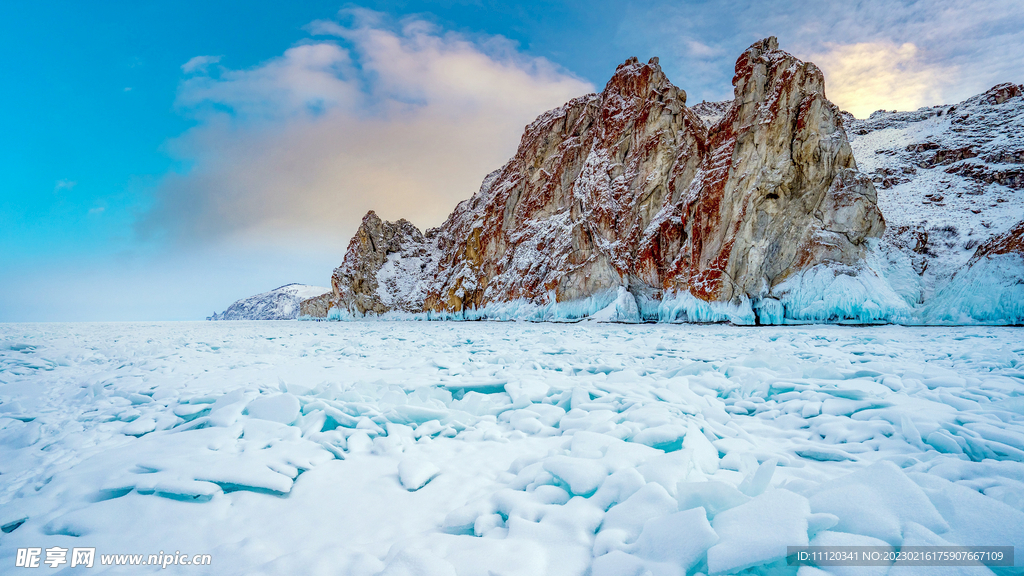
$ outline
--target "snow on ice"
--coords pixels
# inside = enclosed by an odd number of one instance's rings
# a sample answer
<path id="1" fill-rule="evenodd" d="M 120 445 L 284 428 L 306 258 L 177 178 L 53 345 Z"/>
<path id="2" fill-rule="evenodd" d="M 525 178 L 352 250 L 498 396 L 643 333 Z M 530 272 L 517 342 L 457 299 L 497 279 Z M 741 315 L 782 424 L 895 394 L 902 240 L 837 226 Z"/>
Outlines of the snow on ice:
<path id="1" fill-rule="evenodd" d="M 1024 341 L 1018 328 L 950 328 L 803 326 L 748 328 L 727 325 L 348 322 L 204 323 L 0 325 L 0 572 L 13 566 L 18 547 L 95 547 L 98 554 L 181 552 L 212 554 L 213 566 L 180 568 L 193 574 L 654 575 L 761 573 L 796 574 L 785 562 L 786 546 L 943 544 L 1024 546 Z M 637 303 L 619 292 L 602 303 L 609 318 L 636 314 Z M 885 574 L 888 568 L 837 568 L 835 574 Z M 931 573 L 928 568 L 897 567 L 890 573 Z M 160 572 L 154 565 L 125 573 Z"/>

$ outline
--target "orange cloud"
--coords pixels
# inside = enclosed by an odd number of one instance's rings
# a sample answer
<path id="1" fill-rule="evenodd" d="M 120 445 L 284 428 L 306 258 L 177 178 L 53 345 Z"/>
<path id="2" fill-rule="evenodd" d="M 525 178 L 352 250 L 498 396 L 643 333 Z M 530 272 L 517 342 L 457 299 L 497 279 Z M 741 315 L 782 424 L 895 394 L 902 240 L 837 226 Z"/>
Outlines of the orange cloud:
<path id="1" fill-rule="evenodd" d="M 942 103 L 944 89 L 952 79 L 957 77 L 955 67 L 928 62 L 914 43 L 866 42 L 851 44 L 826 44 L 826 51 L 808 58 L 822 69 L 825 75 L 827 96 L 841 108 L 862 119 L 877 109 L 913 110 L 922 106 Z"/>

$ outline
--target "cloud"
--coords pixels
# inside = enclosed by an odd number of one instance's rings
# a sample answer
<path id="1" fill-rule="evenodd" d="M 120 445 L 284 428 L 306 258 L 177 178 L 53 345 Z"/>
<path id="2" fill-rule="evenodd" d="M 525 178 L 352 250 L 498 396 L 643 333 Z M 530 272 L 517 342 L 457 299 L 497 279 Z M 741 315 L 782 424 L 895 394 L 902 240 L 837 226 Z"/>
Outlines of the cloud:
<path id="1" fill-rule="evenodd" d="M 361 96 L 360 86 L 349 78 L 355 73 L 348 51 L 335 44 L 319 43 L 298 46 L 286 50 L 283 55 L 250 70 L 224 70 L 218 77 L 198 76 L 187 79 L 182 84 L 175 104 L 179 110 L 211 124 L 229 120 L 238 125 L 269 120 L 286 120 L 304 117 L 305 113 L 339 107 L 351 110 Z"/>
<path id="2" fill-rule="evenodd" d="M 709 46 L 709 45 L 694 39 L 686 39 L 684 41 L 689 55 L 695 58 L 702 59 L 711 58 L 721 56 L 721 49 Z"/>
<path id="3" fill-rule="evenodd" d="M 200 73 L 205 73 L 209 65 L 217 63 L 222 59 L 222 56 L 200 55 L 192 58 L 180 67 L 185 74 Z"/>
<path id="4" fill-rule="evenodd" d="M 410 19 L 393 24 L 377 13 L 360 10 L 343 11 L 340 21 L 319 21 L 308 27 L 313 34 L 330 38 L 308 40 L 249 70 L 222 70 L 217 76 L 199 75 L 183 80 L 177 99 L 178 110 L 198 121 L 198 125 L 169 144 L 169 150 L 190 168 L 167 176 L 158 188 L 155 207 L 137 225 L 142 234 L 168 234 L 180 241 L 296 242 L 316 249 L 317 242 L 338 243 L 348 239 L 366 210 L 373 209 L 389 220 L 405 217 L 422 226 L 438 225 L 458 201 L 470 197 L 488 172 L 501 166 L 514 152 L 525 125 L 540 114 L 594 88 L 544 59 L 525 56 L 509 41 L 500 37 L 474 39 L 444 31 L 422 20 Z"/>
<path id="5" fill-rule="evenodd" d="M 70 190 L 74 188 L 77 184 L 77 182 L 66 179 L 61 179 L 56 182 L 54 188 L 54 192 L 59 192 L 62 190 Z"/>
<path id="6" fill-rule="evenodd" d="M 710 99 L 731 97 L 731 80 L 735 58 L 754 41 L 774 34 L 783 49 L 819 65 L 826 73 L 826 89 L 831 99 L 845 99 L 849 107 L 863 110 L 916 108 L 925 105 L 956 103 L 1003 81 L 1024 82 L 1024 68 L 1016 54 L 1024 53 L 1024 4 L 1018 0 L 792 0 L 739 0 L 723 10 L 721 2 L 679 2 L 675 0 L 640 0 L 620 24 L 618 41 L 645 47 L 648 53 L 659 55 L 668 75 L 691 94 Z M 696 41 L 709 49 L 704 55 L 691 41 Z"/>
<path id="7" fill-rule="evenodd" d="M 825 73 L 827 96 L 841 108 L 862 119 L 879 108 L 906 110 L 912 110 L 928 104 L 941 102 L 945 91 L 958 74 L 957 66 L 927 61 L 916 46 L 910 42 L 899 45 L 889 42 L 866 42 L 854 44 L 828 44 L 827 51 L 810 57 Z"/>

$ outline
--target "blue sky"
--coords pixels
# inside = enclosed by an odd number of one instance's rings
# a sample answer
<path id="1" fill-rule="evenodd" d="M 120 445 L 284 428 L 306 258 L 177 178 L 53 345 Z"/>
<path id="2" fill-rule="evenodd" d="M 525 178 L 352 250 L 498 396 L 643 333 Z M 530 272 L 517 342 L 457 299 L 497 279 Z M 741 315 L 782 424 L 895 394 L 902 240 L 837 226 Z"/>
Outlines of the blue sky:
<path id="1" fill-rule="evenodd" d="M 406 217 L 422 227 L 438 224 L 458 200 L 470 196 L 484 175 L 512 155 L 524 125 L 541 112 L 601 86 L 625 58 L 658 56 L 670 79 L 689 93 L 689 103 L 730 97 L 733 62 L 742 50 L 761 36 L 777 35 L 782 48 L 820 65 L 826 73 L 828 96 L 860 117 L 873 110 L 956 102 L 1002 81 L 1024 82 L 1024 6 L 1017 0 L 969 0 L 820 2 L 768 0 L 757 2 L 489 2 L 225 2 L 8 2 L 0 5 L 0 46 L 3 50 L 0 141 L 0 321 L 200 319 L 242 297 L 291 282 L 327 285 L 362 214 L 371 207 L 387 219 Z"/>

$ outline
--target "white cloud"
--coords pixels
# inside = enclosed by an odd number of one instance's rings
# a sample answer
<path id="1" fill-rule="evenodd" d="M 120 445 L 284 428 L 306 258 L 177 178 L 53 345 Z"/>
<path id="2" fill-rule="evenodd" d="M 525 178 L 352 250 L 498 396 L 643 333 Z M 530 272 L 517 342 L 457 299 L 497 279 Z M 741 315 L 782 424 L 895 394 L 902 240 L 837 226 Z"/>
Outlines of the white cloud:
<path id="1" fill-rule="evenodd" d="M 791 51 L 805 59 L 823 58 L 820 64 L 828 77 L 826 86 L 831 96 L 835 91 L 831 86 L 842 85 L 844 94 L 854 94 L 861 110 L 890 109 L 913 109 L 925 105 L 952 104 L 984 91 L 999 82 L 1024 81 L 1021 59 L 1008 56 L 1024 52 L 1024 4 L 1018 0 L 932 0 L 928 2 L 909 0 L 862 0 L 853 9 L 845 2 L 826 3 L 819 9 L 813 26 L 793 30 Z M 872 103 L 871 91 L 877 93 Z"/>
<path id="2" fill-rule="evenodd" d="M 62 190 L 70 190 L 74 188 L 77 184 L 77 182 L 66 179 L 62 179 L 55 182 L 54 192 L 58 192 Z"/>
<path id="3" fill-rule="evenodd" d="M 217 63 L 222 59 L 222 56 L 200 55 L 192 58 L 180 67 L 185 74 L 198 73 L 205 73 L 209 66 L 209 65 Z"/>
<path id="4" fill-rule="evenodd" d="M 693 58 L 698 59 L 703 59 L 721 56 L 721 50 L 718 48 L 712 47 L 700 41 L 693 39 L 687 39 L 684 41 L 687 49 L 687 53 Z"/>
<path id="5" fill-rule="evenodd" d="M 777 35 L 781 48 L 821 66 L 827 77 L 826 90 L 831 98 L 846 100 L 859 110 L 915 108 L 919 106 L 956 103 L 1001 82 L 1024 82 L 1024 67 L 1018 54 L 1024 53 L 1024 2 L 1017 0 L 767 0 L 733 2 L 725 10 L 721 2 L 680 3 L 674 0 L 642 0 L 621 22 L 618 36 L 623 40 L 661 57 L 662 65 L 679 86 L 702 98 L 730 97 L 734 61 L 744 49 L 758 39 Z M 706 56 L 690 41 L 696 41 L 710 49 Z"/>
<path id="6" fill-rule="evenodd" d="M 246 241 L 296 241 L 314 249 L 323 242 L 346 242 L 366 210 L 373 209 L 387 219 L 406 217 L 421 226 L 438 225 L 460 200 L 470 197 L 488 172 L 501 166 L 514 152 L 525 125 L 542 112 L 593 90 L 593 86 L 568 74 L 546 60 L 524 56 L 507 39 L 491 38 L 476 41 L 440 30 L 422 20 L 406 20 L 393 27 L 375 13 L 358 10 L 345 13 L 352 23 L 315 22 L 309 30 L 337 38 L 303 43 L 254 68 L 245 70 L 223 70 L 216 78 L 202 74 L 183 81 L 178 97 L 177 106 L 201 123 L 172 143 L 169 149 L 192 167 L 186 173 L 168 175 L 158 190 L 156 208 L 139 224 L 142 231 L 169 232 L 178 238 L 199 240 L 229 236 Z"/>

